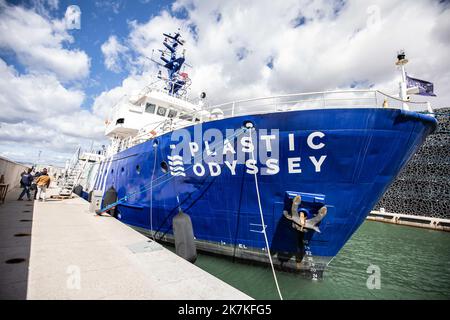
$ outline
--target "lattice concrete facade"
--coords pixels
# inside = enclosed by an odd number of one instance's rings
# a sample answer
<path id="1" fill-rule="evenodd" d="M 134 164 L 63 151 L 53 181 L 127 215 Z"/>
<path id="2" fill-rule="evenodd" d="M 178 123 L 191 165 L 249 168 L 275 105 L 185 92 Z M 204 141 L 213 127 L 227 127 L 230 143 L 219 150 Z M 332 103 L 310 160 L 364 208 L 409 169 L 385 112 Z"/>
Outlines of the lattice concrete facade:
<path id="1" fill-rule="evenodd" d="M 435 109 L 437 119 L 439 123 L 438 128 L 435 133 L 429 136 L 424 144 L 414 156 L 376 206 L 375 205 L 374 211 L 384 207 L 386 212 L 413 215 L 429 216 L 437 218 L 441 218 L 450 219 L 450 108 Z"/>

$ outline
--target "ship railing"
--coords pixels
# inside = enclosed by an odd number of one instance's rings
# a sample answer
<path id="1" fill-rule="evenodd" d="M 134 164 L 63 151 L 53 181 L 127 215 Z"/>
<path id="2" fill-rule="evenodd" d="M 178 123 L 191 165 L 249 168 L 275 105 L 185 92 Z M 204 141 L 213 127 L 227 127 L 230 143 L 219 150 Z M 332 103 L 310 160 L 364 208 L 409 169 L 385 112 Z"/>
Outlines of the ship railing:
<path id="1" fill-rule="evenodd" d="M 223 114 L 223 118 L 245 115 L 292 111 L 299 110 L 322 109 L 349 108 L 390 108 L 405 109 L 415 111 L 419 111 L 432 112 L 431 107 L 427 102 L 404 101 L 400 99 L 377 90 L 347 90 L 345 91 L 332 91 L 292 94 L 235 101 L 209 107 L 206 110 L 214 114 L 219 109 Z"/>
<path id="2" fill-rule="evenodd" d="M 211 106 L 187 115 L 194 120 L 188 121 L 185 119 L 175 118 L 154 123 L 146 128 L 142 128 L 137 136 L 122 142 L 117 146 L 117 150 L 122 150 L 156 137 L 168 132 L 192 125 L 219 119 L 246 115 L 317 109 L 354 108 L 386 108 L 405 109 L 418 112 L 433 112 L 429 102 L 404 101 L 394 96 L 382 92 L 378 90 L 348 90 L 344 91 L 331 91 L 283 95 L 242 100 Z"/>
<path id="3" fill-rule="evenodd" d="M 417 112 L 433 114 L 433 110 L 429 101 L 413 101 L 409 100 L 405 101 L 399 98 L 389 94 L 376 90 L 376 100 L 379 104 L 381 100 L 381 107 L 393 108 L 398 109 L 404 109 Z"/>

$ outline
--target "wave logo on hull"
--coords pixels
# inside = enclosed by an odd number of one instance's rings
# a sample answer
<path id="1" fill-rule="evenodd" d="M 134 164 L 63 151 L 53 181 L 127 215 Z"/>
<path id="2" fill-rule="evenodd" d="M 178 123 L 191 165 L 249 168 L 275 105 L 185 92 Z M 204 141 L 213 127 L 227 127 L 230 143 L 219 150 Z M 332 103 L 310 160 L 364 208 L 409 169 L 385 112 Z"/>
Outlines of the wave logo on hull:
<path id="1" fill-rule="evenodd" d="M 168 161 L 170 174 L 174 176 L 186 176 L 184 166 L 183 159 L 182 157 L 178 155 L 173 155 L 175 156 L 168 156 Z"/>

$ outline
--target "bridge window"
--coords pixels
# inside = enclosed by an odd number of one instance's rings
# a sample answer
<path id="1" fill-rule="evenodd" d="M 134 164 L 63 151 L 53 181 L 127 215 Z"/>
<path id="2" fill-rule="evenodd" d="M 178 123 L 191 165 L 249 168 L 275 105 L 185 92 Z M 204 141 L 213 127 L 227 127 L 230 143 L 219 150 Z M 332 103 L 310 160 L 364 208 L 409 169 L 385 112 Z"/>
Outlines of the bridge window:
<path id="1" fill-rule="evenodd" d="M 157 113 L 159 116 L 163 116 L 164 117 L 166 113 L 167 109 L 163 107 L 158 107 Z"/>
<path id="2" fill-rule="evenodd" d="M 172 118 L 176 117 L 177 113 L 177 111 L 172 109 L 169 109 L 168 118 Z"/>
<path id="3" fill-rule="evenodd" d="M 153 113 L 155 112 L 156 106 L 155 104 L 150 103 L 146 103 L 145 110 L 145 112 L 150 113 L 154 114 Z"/>

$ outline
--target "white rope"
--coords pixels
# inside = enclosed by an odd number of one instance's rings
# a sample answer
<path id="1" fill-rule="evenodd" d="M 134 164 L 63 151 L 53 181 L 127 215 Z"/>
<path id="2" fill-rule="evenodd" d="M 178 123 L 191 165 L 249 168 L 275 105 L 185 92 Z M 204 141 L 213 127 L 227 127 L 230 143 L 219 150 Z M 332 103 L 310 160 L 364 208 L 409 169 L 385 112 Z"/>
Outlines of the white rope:
<path id="1" fill-rule="evenodd" d="M 155 234 L 153 229 L 152 218 L 152 214 L 153 204 L 152 206 L 153 198 L 153 182 L 156 165 L 157 155 L 157 144 L 156 146 L 154 141 L 153 144 L 155 157 L 154 155 L 154 164 L 151 178 L 150 185 L 150 229 L 152 232 L 152 237 L 155 242 Z"/>
<path id="2" fill-rule="evenodd" d="M 260 214 L 264 237 L 269 259 L 271 266 L 274 279 L 280 299 L 280 300 L 284 300 L 283 299 L 278 283 L 274 267 L 268 242 L 268 240 L 266 232 L 266 226 L 264 221 L 262 207 L 260 197 L 258 182 L 256 170 L 254 174 L 255 180 L 255 184 L 257 195 Z M 252 141 L 252 128 L 250 128 L 249 131 L 250 141 L 250 145 L 254 146 L 253 147 L 251 154 L 252 156 L 252 160 L 255 160 L 254 153 L 255 146 L 254 145 Z"/>

